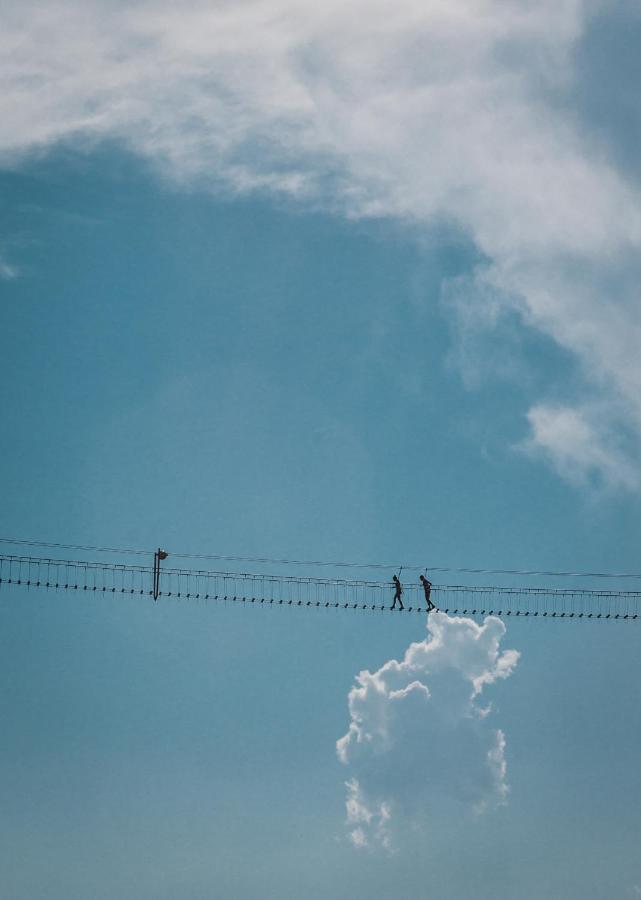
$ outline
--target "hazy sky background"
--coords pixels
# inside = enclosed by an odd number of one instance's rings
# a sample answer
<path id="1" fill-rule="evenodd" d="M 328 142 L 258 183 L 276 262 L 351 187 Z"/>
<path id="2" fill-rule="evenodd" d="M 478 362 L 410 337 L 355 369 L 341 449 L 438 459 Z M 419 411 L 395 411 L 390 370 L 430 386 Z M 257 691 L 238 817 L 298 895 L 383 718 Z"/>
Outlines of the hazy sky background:
<path id="1" fill-rule="evenodd" d="M 2 497 L 0 535 L 150 549 L 438 565 L 640 572 L 641 410 L 640 244 L 641 14 L 636 4 L 613 2 L 335 2 L 150 3 L 6 3 L 0 15 L 0 359 L 2 363 Z M 0 881 L 11 900 L 86 898 L 390 898 L 639 897 L 639 632 L 635 624 L 543 622 L 435 623 L 430 637 L 421 621 L 361 614 L 310 613 L 0 590 Z M 372 729 L 365 756 L 350 722 Z"/>

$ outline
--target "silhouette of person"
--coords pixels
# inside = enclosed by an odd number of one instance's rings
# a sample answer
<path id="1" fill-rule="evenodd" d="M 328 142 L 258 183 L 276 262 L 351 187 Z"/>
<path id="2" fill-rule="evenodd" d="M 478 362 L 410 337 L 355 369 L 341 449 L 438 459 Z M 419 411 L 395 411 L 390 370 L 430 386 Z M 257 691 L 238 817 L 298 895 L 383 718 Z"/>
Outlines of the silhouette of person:
<path id="1" fill-rule="evenodd" d="M 394 575 L 392 580 L 394 584 L 395 588 L 394 599 L 391 609 L 395 609 L 397 600 L 402 611 L 404 607 L 401 597 L 403 590 L 402 586 L 399 579 L 397 575 Z"/>
<path id="2" fill-rule="evenodd" d="M 420 580 L 423 586 L 427 607 L 428 612 L 436 608 L 435 604 L 431 600 L 431 592 L 432 584 L 424 575 L 420 575 Z"/>

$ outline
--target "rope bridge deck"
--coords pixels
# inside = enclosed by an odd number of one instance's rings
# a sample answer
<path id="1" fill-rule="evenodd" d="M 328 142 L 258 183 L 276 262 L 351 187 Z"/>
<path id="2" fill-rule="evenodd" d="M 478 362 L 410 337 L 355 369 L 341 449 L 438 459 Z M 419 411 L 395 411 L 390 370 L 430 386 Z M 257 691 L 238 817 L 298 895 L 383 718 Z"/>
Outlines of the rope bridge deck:
<path id="1" fill-rule="evenodd" d="M 71 591 L 93 594 L 186 599 L 251 605 L 390 612 L 394 586 L 388 581 L 310 577 L 163 567 L 158 590 L 154 590 L 155 569 L 151 565 L 123 564 L 14 555 L 0 555 L 0 588 L 7 586 L 55 591 Z M 489 585 L 432 584 L 431 600 L 441 612 L 453 615 L 634 621 L 641 619 L 641 591 L 599 590 L 576 587 L 566 588 Z M 398 607 L 392 612 L 424 615 L 427 611 L 421 583 L 406 582 L 403 589 L 403 610 Z"/>

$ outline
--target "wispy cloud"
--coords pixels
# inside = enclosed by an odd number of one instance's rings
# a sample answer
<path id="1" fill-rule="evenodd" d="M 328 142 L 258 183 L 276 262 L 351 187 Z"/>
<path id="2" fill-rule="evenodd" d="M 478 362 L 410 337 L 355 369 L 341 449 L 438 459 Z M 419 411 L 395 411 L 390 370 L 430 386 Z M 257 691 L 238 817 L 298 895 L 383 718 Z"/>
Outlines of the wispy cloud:
<path id="1" fill-rule="evenodd" d="M 487 617 L 481 626 L 472 620 L 436 613 L 429 617 L 427 639 L 410 645 L 402 661 L 390 660 L 375 672 L 361 671 L 348 697 L 350 723 L 348 731 L 337 743 L 338 758 L 350 769 L 346 802 L 348 834 L 353 844 L 360 848 L 377 844 L 393 850 L 395 829 L 411 824 L 417 826 L 428 821 L 435 804 L 443 800 L 460 802 L 478 814 L 506 800 L 507 792 L 504 732 L 492 726 L 491 707 L 480 702 L 484 690 L 498 679 L 509 678 L 518 662 L 519 653 L 514 650 L 498 651 L 506 627 L 497 617 Z"/>
<path id="2" fill-rule="evenodd" d="M 9 262 L 0 253 L 0 280 L 12 280 L 18 277 L 19 271 L 17 267 Z"/>
<path id="3" fill-rule="evenodd" d="M 473 295 L 496 297 L 495 321 L 505 312 L 549 336 L 575 356 L 585 384 L 596 399 L 615 398 L 624 423 L 637 436 L 628 466 L 641 445 L 641 327 L 637 262 L 641 241 L 641 200 L 637 184 L 605 154 L 572 113 L 571 96 L 577 76 L 576 49 L 599 4 L 585 0 L 558 0 L 526 5 L 515 0 L 473 0 L 460 4 L 436 0 L 360 0 L 301 5 L 297 0 L 250 0 L 241 4 L 186 1 L 179 6 L 158 0 L 129 4 L 61 0 L 46 4 L 24 2 L 4 5 L 0 30 L 2 77 L 0 159 L 13 160 L 61 141 L 115 138 L 153 162 L 166 176 L 234 191 L 278 191 L 350 216 L 387 216 L 419 226 L 445 221 L 465 232 L 483 260 L 469 285 Z M 591 465 L 612 468 L 609 446 L 593 421 L 602 454 Z M 619 486 L 635 488 L 634 479 L 622 479 Z"/>
<path id="4" fill-rule="evenodd" d="M 563 478 L 580 485 L 589 484 L 596 479 L 607 486 L 635 490 L 641 488 L 641 471 L 620 448 L 615 435 L 611 434 L 603 423 L 608 421 L 607 413 L 598 414 L 595 410 L 540 404 L 529 410 L 528 417 L 531 428 L 531 436 L 521 446 L 526 452 L 545 457 Z"/>

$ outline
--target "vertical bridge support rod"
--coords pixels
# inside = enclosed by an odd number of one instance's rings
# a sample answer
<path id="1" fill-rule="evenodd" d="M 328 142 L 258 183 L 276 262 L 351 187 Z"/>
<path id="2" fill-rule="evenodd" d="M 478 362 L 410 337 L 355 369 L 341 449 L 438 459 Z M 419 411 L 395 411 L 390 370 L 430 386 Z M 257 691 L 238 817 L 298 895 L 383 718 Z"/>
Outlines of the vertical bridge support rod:
<path id="1" fill-rule="evenodd" d="M 154 601 L 157 601 L 159 595 L 160 577 L 160 562 L 168 557 L 168 553 L 160 548 L 154 553 L 153 580 L 152 593 Z"/>

